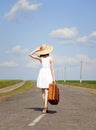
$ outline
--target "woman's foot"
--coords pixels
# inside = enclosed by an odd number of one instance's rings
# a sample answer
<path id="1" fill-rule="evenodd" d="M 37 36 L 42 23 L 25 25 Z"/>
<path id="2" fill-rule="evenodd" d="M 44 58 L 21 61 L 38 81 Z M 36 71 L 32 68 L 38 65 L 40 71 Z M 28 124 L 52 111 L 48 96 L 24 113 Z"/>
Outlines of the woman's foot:
<path id="1" fill-rule="evenodd" d="M 43 113 L 44 114 L 48 113 L 48 109 L 49 108 L 45 107 L 44 106 L 42 114 Z"/>

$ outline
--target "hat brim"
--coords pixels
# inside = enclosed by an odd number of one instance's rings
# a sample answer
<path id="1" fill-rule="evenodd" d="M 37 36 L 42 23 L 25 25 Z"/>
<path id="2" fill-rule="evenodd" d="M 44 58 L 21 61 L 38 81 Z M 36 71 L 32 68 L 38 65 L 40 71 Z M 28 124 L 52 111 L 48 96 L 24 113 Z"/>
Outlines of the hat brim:
<path id="1" fill-rule="evenodd" d="M 51 52 L 52 52 L 53 48 L 54 47 L 50 46 L 47 45 L 45 50 L 39 50 L 35 53 L 42 55 L 47 54 Z"/>

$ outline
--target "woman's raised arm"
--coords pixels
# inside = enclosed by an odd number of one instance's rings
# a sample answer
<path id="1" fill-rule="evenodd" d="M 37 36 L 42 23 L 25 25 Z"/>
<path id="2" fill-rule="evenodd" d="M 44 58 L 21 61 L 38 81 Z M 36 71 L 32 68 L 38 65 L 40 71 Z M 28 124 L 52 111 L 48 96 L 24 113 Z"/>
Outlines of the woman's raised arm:
<path id="1" fill-rule="evenodd" d="M 39 49 L 38 47 L 37 49 L 29 53 L 29 56 L 40 61 L 41 61 L 41 58 L 38 56 L 34 55 Z"/>

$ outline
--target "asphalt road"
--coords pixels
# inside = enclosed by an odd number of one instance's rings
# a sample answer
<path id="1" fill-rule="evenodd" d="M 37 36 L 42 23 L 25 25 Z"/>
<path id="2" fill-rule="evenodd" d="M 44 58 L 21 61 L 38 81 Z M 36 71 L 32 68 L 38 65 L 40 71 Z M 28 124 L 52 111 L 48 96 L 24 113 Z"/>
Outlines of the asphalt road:
<path id="1" fill-rule="evenodd" d="M 35 87 L 30 90 L 26 91 L 25 93 L 16 95 L 10 98 L 6 101 L 0 102 L 0 130 L 96 130 L 96 94 L 90 93 L 87 89 L 79 88 L 65 87 L 61 85 L 59 85 L 60 93 L 60 101 L 58 105 L 50 105 L 49 103 L 49 113 L 44 115 L 43 113 L 42 115 L 42 104 L 41 93 L 40 89 L 39 89 Z"/>

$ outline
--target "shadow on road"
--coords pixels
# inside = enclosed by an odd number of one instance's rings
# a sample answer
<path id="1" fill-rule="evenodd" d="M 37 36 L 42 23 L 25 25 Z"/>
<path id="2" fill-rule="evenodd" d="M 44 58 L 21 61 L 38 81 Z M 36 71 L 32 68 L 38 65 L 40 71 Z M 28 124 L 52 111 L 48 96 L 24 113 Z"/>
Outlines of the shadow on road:
<path id="1" fill-rule="evenodd" d="M 42 113 L 43 108 L 37 107 L 30 107 L 25 109 L 33 109 L 35 111 L 41 111 Z M 54 110 L 53 110 L 48 110 L 49 115 L 50 114 L 54 114 L 58 112 Z"/>

